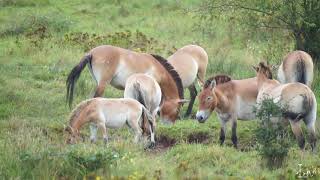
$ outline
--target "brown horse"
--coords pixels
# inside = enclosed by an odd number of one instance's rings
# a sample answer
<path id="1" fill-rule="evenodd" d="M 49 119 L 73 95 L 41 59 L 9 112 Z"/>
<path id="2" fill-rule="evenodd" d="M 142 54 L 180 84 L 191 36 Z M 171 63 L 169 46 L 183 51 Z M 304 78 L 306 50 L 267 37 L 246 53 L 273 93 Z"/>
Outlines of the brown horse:
<path id="1" fill-rule="evenodd" d="M 231 80 L 231 78 L 225 75 L 219 75 L 211 78 L 207 80 L 202 91 L 200 93 L 198 97 L 199 99 L 199 109 L 196 115 L 198 122 L 203 123 L 207 120 L 213 111 L 215 111 L 222 125 L 220 133 L 220 144 L 222 145 L 225 139 L 226 125 L 227 121 L 232 123 L 232 137 L 231 137 L 234 147 L 238 148 L 237 147 L 237 135 L 236 131 L 237 125 L 237 119 L 242 120 L 251 120 L 255 119 L 255 115 L 254 108 L 256 104 L 256 100 L 258 92 L 257 80 L 256 78 L 252 78 L 240 80 Z"/>
<path id="2" fill-rule="evenodd" d="M 294 83 L 280 84 L 278 81 L 267 78 L 267 74 L 271 74 L 271 68 L 266 64 L 262 62 L 256 67 L 254 67 L 257 73 L 258 88 L 259 92 L 258 94 L 257 101 L 258 109 L 263 100 L 269 98 L 273 99 L 274 103 L 279 103 L 283 110 L 282 114 L 282 118 L 289 121 L 291 125 L 292 130 L 296 137 L 300 148 L 304 150 L 305 142 L 301 129 L 300 124 L 302 119 L 306 125 L 309 133 L 310 134 L 309 138 L 313 152 L 315 150 L 316 142 L 315 126 L 317 110 L 317 104 L 315 96 L 311 89 L 307 86 L 301 83 Z"/>
<path id="3" fill-rule="evenodd" d="M 187 45 L 177 50 L 174 54 L 169 57 L 168 56 L 168 60 L 178 73 L 182 81 L 183 87 L 184 88 L 188 88 L 190 93 L 190 100 L 187 111 L 185 115 L 185 116 L 189 116 L 191 113 L 194 102 L 197 95 L 197 91 L 195 85 L 195 81 L 198 80 L 198 81 L 201 86 L 204 84 L 207 65 L 208 63 L 208 56 L 206 52 L 202 47 L 195 45 Z"/>
<path id="4" fill-rule="evenodd" d="M 93 49 L 86 55 L 82 59 L 79 64 L 74 67 L 67 78 L 67 97 L 70 106 L 72 104 L 73 94 L 75 83 L 79 77 L 81 72 L 88 63 L 88 67 L 93 77 L 97 81 L 97 86 L 94 97 L 101 97 L 103 94 L 107 84 L 110 84 L 115 87 L 122 90 L 124 89 L 126 81 L 132 74 L 139 73 L 147 74 L 153 77 L 160 85 L 164 100 L 161 110 L 160 109 L 161 119 L 165 121 L 175 122 L 178 117 L 179 111 L 182 104 L 185 103 L 183 91 L 183 86 L 180 78 L 178 74 L 170 64 L 163 58 L 161 56 L 135 52 L 125 49 L 108 45 L 102 45 Z"/>
<path id="5" fill-rule="evenodd" d="M 285 83 L 298 82 L 305 84 L 310 87 L 311 87 L 312 82 L 313 78 L 313 62 L 311 56 L 307 53 L 303 51 L 293 51 L 286 56 L 280 66 L 278 72 L 278 79 L 281 83 Z"/>

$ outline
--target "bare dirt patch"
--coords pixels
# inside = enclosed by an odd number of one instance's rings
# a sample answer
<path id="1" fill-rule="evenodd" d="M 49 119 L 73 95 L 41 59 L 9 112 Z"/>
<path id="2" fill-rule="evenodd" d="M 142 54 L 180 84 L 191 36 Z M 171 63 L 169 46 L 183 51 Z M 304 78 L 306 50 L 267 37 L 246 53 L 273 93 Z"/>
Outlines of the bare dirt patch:
<path id="1" fill-rule="evenodd" d="M 205 132 L 200 132 L 196 133 L 193 133 L 189 135 L 188 136 L 188 143 L 199 143 L 208 144 L 209 142 L 209 134 Z"/>

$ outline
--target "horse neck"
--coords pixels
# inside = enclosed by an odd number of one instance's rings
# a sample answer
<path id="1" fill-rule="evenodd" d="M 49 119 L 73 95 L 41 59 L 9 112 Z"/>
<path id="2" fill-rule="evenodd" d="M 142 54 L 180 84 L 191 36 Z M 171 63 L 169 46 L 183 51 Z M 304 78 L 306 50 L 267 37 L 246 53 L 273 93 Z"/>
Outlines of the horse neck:
<path id="1" fill-rule="evenodd" d="M 257 80 L 258 90 L 260 90 L 263 86 L 264 84 L 269 82 L 269 79 L 263 74 L 259 73 L 257 76 Z"/>
<path id="2" fill-rule="evenodd" d="M 215 88 L 213 89 L 215 96 L 216 94 L 217 100 L 217 108 L 219 109 L 223 109 L 227 106 L 228 102 L 228 101 L 227 97 L 223 94 L 223 91 L 219 88 Z"/>
<path id="3" fill-rule="evenodd" d="M 167 72 L 163 74 L 162 78 L 160 84 L 159 82 L 161 89 L 162 93 L 165 99 L 180 99 L 179 92 L 178 88 L 175 82 L 171 76 L 168 72 Z"/>

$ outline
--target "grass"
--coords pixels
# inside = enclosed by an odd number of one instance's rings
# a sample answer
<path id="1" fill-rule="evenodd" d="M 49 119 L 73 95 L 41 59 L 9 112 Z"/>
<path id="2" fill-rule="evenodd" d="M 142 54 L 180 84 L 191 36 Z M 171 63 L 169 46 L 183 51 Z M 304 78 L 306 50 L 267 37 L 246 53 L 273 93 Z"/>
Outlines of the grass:
<path id="1" fill-rule="evenodd" d="M 293 48 L 292 42 L 287 36 L 286 32 L 268 32 L 273 38 L 257 35 L 251 38 L 250 34 L 223 21 L 215 20 L 209 34 L 197 25 L 198 21 L 194 10 L 200 3 L 194 0 L 182 1 L 162 1 L 158 0 L 126 1 L 111 0 L 106 2 L 99 0 L 87 1 L 83 0 L 71 1 L 33 0 L 28 1 L 22 0 L 9 1 L 3 0 L 0 13 L 0 98 L 0 177 L 7 179 L 81 179 L 85 176 L 90 177 L 101 176 L 107 179 L 113 178 L 144 179 L 181 179 L 185 178 L 204 179 L 224 179 L 228 177 L 232 179 L 294 179 L 300 163 L 306 167 L 319 166 L 320 155 L 306 152 L 302 156 L 296 145 L 290 149 L 288 159 L 283 167 L 272 172 L 264 166 L 255 148 L 256 142 L 253 133 L 257 125 L 257 121 L 242 121 L 238 123 L 239 150 L 233 149 L 231 143 L 231 132 L 228 128 L 225 146 L 218 145 L 220 125 L 214 113 L 204 125 L 190 119 L 184 119 L 169 127 L 159 123 L 157 130 L 157 139 L 163 146 L 152 151 L 144 149 L 142 145 L 136 145 L 131 142 L 133 137 L 129 129 L 110 130 L 110 144 L 104 145 L 101 140 L 96 144 L 89 143 L 88 139 L 76 145 L 66 145 L 63 130 L 70 112 L 65 100 L 65 80 L 70 70 L 82 57 L 85 50 L 102 43 L 112 44 L 140 51 L 168 56 L 176 49 L 192 42 L 203 46 L 209 54 L 209 63 L 207 77 L 220 73 L 230 74 L 234 79 L 251 77 L 255 75 L 251 67 L 264 57 L 274 63 L 279 63 L 285 53 Z M 86 69 L 77 84 L 75 103 L 91 97 L 95 85 Z M 123 92 L 108 86 L 104 97 L 121 97 Z M 316 71 L 313 88 L 317 97 L 319 97 L 319 71 Z M 79 39 L 79 34 L 90 34 L 88 39 Z M 132 34 L 124 39 L 120 34 L 128 32 Z M 65 39 L 69 34 L 74 34 L 75 40 Z M 193 111 L 197 110 L 198 102 L 196 101 Z M 143 38 L 137 36 L 137 32 L 141 33 Z M 102 38 L 98 40 L 92 34 Z M 83 132 L 88 137 L 88 130 Z"/>

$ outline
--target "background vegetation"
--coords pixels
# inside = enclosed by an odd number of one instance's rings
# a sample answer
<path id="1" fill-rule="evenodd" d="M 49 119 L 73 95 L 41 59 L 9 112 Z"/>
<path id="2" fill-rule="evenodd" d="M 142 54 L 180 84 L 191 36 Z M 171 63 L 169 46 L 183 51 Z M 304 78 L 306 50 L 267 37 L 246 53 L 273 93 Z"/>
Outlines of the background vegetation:
<path id="1" fill-rule="evenodd" d="M 247 18 L 248 15 L 258 18 L 260 14 L 240 11 L 231 8 L 207 11 L 211 1 L 200 2 L 195 0 L 180 1 L 158 0 L 143 0 L 139 1 L 121 0 L 64 1 L 42 0 L 0 0 L 0 131 L 0 177 L 7 179 L 69 179 L 100 176 L 105 178 L 152 179 L 197 179 L 229 177 L 233 179 L 294 179 L 301 163 L 303 168 L 320 167 L 319 153 L 311 155 L 309 146 L 303 155 L 296 144 L 290 149 L 283 167 L 272 171 L 264 167 L 256 149 L 257 143 L 254 132 L 258 125 L 258 121 L 244 121 L 238 123 L 239 150 L 232 148 L 230 137 L 231 133 L 228 129 L 226 145 L 220 147 L 217 142 L 220 125 L 214 113 L 206 124 L 201 124 L 191 119 L 184 119 L 170 127 L 159 124 L 157 131 L 158 147 L 154 150 L 144 150 L 143 145 L 135 145 L 131 143 L 132 135 L 126 127 L 120 131 L 110 130 L 110 143 L 107 147 L 100 141 L 96 144 L 90 144 L 87 138 L 85 142 L 74 145 L 66 145 L 62 127 L 67 123 L 70 110 L 65 102 L 65 84 L 66 76 L 87 50 L 100 44 L 110 44 L 138 51 L 158 54 L 167 57 L 177 49 L 187 44 L 197 44 L 205 48 L 209 55 L 209 64 L 207 77 L 220 73 L 230 74 L 234 79 L 251 77 L 256 75 L 250 66 L 264 59 L 275 64 L 279 64 L 283 56 L 296 47 L 296 41 L 291 31 L 281 28 L 253 28 L 242 22 L 261 22 L 257 20 Z M 77 103 L 91 96 L 95 85 L 86 69 L 76 86 Z M 108 86 L 105 97 L 121 97 L 123 92 Z M 318 98 L 320 94 L 318 69 L 316 69 L 313 90 Z M 311 36 L 315 41 L 319 36 Z M 317 130 L 319 135 L 319 125 L 317 121 Z M 193 110 L 197 110 L 197 101 Z M 88 130 L 83 132 L 88 137 Z M 291 17 L 289 14 L 281 17 Z M 280 7 L 277 3 L 273 7 Z M 312 10 L 318 12 L 318 8 Z"/>

